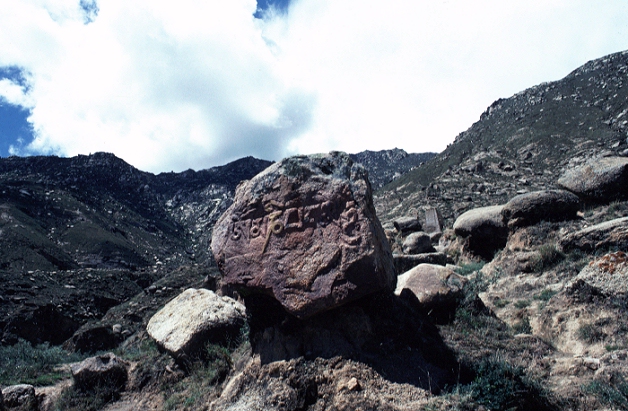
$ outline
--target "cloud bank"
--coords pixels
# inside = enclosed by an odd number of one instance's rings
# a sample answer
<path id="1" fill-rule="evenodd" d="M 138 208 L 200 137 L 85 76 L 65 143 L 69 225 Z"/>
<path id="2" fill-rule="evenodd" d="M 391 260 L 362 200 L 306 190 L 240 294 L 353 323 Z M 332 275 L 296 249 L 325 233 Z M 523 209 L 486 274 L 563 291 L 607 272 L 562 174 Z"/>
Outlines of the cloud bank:
<path id="1" fill-rule="evenodd" d="M 111 151 L 142 170 L 158 171 L 208 168 L 246 155 L 275 160 L 289 154 L 341 150 L 353 152 L 397 147 L 416 152 L 442 150 L 460 132 L 469 127 L 492 101 L 544 81 L 559 79 L 588 60 L 628 48 L 628 3 L 610 0 L 600 4 L 582 0 L 512 1 L 426 1 L 396 0 L 366 3 L 353 0 L 293 0 L 285 10 L 269 9 L 255 17 L 257 2 L 252 0 L 162 2 L 109 0 L 13 0 L 0 16 L 0 67 L 20 67 L 25 83 L 0 79 L 0 100 L 29 109 L 35 139 L 19 149 L 20 154 L 76 155 L 100 151 Z"/>

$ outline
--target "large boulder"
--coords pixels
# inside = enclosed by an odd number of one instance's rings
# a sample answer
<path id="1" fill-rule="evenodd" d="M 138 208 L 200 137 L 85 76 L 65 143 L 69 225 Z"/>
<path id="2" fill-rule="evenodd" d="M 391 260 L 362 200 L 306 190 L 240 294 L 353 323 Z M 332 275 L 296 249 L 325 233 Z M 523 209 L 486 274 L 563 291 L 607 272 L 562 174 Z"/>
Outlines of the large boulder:
<path id="1" fill-rule="evenodd" d="M 605 157 L 592 160 L 580 167 L 568 170 L 561 176 L 557 182 L 558 185 L 576 194 L 586 200 L 592 202 L 607 203 L 616 200 L 628 198 L 628 158 L 624 157 Z"/>
<path id="2" fill-rule="evenodd" d="M 419 231 L 420 232 L 414 232 L 407 236 L 403 243 L 402 247 L 405 254 L 414 254 L 429 253 L 434 251 L 430 237 L 427 233 Z"/>
<path id="3" fill-rule="evenodd" d="M 593 252 L 597 250 L 620 249 L 628 249 L 628 217 L 624 217 L 618 219 L 610 220 L 566 235 L 559 240 L 559 245 L 563 251 L 568 252 L 574 250 L 579 250 L 587 252 Z"/>
<path id="4" fill-rule="evenodd" d="M 609 296 L 624 295 L 628 295 L 628 255 L 621 251 L 616 251 L 605 255 L 593 261 L 582 269 L 580 273 L 574 278 L 572 284 L 583 281 L 595 289 L 599 290 L 604 294 Z"/>
<path id="5" fill-rule="evenodd" d="M 2 389 L 0 397 L 0 409 L 4 409 L 3 406 L 9 409 L 30 410 L 37 410 L 37 400 L 34 386 L 27 384 L 19 384 L 17 385 L 9 386 Z"/>
<path id="6" fill-rule="evenodd" d="M 306 318 L 383 289 L 395 289 L 396 279 L 390 247 L 374 209 L 371 190 L 364 167 L 354 162 L 345 153 L 333 152 L 329 154 L 289 157 L 273 165 L 249 181 L 244 182 L 238 186 L 232 206 L 224 213 L 214 227 L 211 247 L 217 263 L 223 274 L 222 284 L 237 289 L 243 294 L 261 293 L 273 296 L 290 313 L 299 318 Z"/>
<path id="7" fill-rule="evenodd" d="M 104 354 L 88 358 L 79 363 L 71 364 L 71 372 L 76 386 L 79 390 L 88 391 L 92 390 L 98 387 L 105 387 L 110 390 L 120 390 L 124 388 L 128 378 L 127 369 L 129 364 L 112 353 Z"/>
<path id="8" fill-rule="evenodd" d="M 453 228 L 457 235 L 466 239 L 467 243 L 466 245 L 469 251 L 483 258 L 488 259 L 492 258 L 495 252 L 505 246 L 508 236 L 508 229 L 505 223 L 502 213 L 504 205 L 497 205 L 473 209 L 464 213 L 456 219 Z"/>
<path id="9" fill-rule="evenodd" d="M 528 193 L 515 196 L 503 207 L 502 214 L 509 228 L 533 225 L 541 221 L 561 221 L 577 218 L 577 213 L 580 208 L 580 199 L 574 194 L 564 190 L 546 190 Z"/>
<path id="10" fill-rule="evenodd" d="M 164 350 L 177 359 L 185 359 L 197 355 L 206 343 L 225 344 L 237 338 L 246 320 L 246 309 L 242 304 L 228 297 L 220 297 L 210 290 L 202 289 L 188 289 L 167 304 L 150 319 L 147 328 L 147 332 L 157 343 Z"/>
<path id="11" fill-rule="evenodd" d="M 411 292 L 418 300 L 427 312 L 431 315 L 439 322 L 445 322 L 453 318 L 456 309 L 463 296 L 463 291 L 464 285 L 469 281 L 465 278 L 455 273 L 450 269 L 439 265 L 425 264 L 421 264 L 404 273 L 399 276 L 395 294 L 400 295 L 406 290 Z"/>

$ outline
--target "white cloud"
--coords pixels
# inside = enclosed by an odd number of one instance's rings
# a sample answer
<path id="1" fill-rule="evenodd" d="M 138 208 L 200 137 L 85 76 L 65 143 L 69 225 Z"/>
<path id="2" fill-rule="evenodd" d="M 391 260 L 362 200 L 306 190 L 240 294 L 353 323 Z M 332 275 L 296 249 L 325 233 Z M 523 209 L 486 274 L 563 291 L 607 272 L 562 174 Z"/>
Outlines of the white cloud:
<path id="1" fill-rule="evenodd" d="M 256 0 L 185 0 L 170 2 L 108 0 L 98 2 L 99 11 L 90 24 L 78 0 L 11 0 L 0 15 L 0 66 L 19 66 L 25 70 L 29 90 L 7 80 L 0 81 L 0 94 L 6 101 L 33 109 L 30 117 L 37 139 L 20 152 L 70 154 L 110 151 L 143 170 L 162 171 L 205 168 L 248 155 L 271 159 L 298 152 L 307 153 L 339 149 L 352 152 L 400 147 L 410 151 L 440 151 L 475 120 L 491 102 L 543 81 L 558 79 L 587 60 L 628 48 L 627 7 L 624 0 L 609 0 L 602 3 L 583 0 L 451 1 L 394 0 L 366 3 L 355 0 L 293 0 L 288 13 L 268 13 L 264 21 L 253 18 Z"/>

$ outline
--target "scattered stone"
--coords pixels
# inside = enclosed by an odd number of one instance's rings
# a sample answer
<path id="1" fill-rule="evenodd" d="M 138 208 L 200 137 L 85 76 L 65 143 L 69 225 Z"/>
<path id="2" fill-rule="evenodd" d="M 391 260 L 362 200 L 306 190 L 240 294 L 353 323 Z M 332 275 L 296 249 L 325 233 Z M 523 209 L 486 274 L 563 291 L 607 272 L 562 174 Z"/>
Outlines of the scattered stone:
<path id="1" fill-rule="evenodd" d="M 214 228 L 211 246 L 217 263 L 223 274 L 222 282 L 224 286 L 236 288 L 244 294 L 261 293 L 273 296 L 290 313 L 300 318 L 306 318 L 384 289 L 394 289 L 396 280 L 390 247 L 373 207 L 371 190 L 364 167 L 356 164 L 344 153 L 333 152 L 329 154 L 289 157 L 271 166 L 250 180 L 239 185 L 232 205 L 220 218 Z"/>
<path id="2" fill-rule="evenodd" d="M 426 233 L 421 231 L 419 232 L 414 232 L 407 236 L 403 243 L 402 247 L 404 254 L 419 254 L 433 252 L 434 250 L 430 236 Z"/>
<path id="3" fill-rule="evenodd" d="M 125 386 L 127 379 L 127 371 L 128 363 L 112 353 L 105 354 L 88 358 L 79 363 L 71 365 L 71 371 L 76 387 L 81 390 L 91 390 L 99 386 L 105 386 L 111 389 L 121 390 Z"/>
<path id="4" fill-rule="evenodd" d="M 561 221 L 577 218 L 577 213 L 580 208 L 580 199 L 574 194 L 564 190 L 545 190 L 515 196 L 506 204 L 502 210 L 502 214 L 507 223 L 508 227 L 512 228 L 533 225 L 541 221 Z"/>
<path id="5" fill-rule="evenodd" d="M 566 252 L 577 249 L 587 252 L 593 252 L 598 249 L 608 249 L 612 248 L 619 249 L 624 249 L 628 248 L 628 217 L 621 218 L 608 221 L 568 234 L 559 240 L 559 246 Z"/>
<path id="6" fill-rule="evenodd" d="M 448 256 L 444 253 L 438 252 L 428 253 L 410 255 L 404 254 L 393 254 L 393 256 L 395 267 L 397 273 L 403 273 L 417 266 L 417 265 L 425 263 L 445 266 L 449 260 Z"/>
<path id="7" fill-rule="evenodd" d="M 503 248 L 507 242 L 508 234 L 508 229 L 504 221 L 502 213 L 504 205 L 498 205 L 473 209 L 466 212 L 457 218 L 453 226 L 456 235 L 466 238 L 468 250 L 473 253 L 486 259 L 490 259 L 496 251 Z"/>
<path id="8" fill-rule="evenodd" d="M 230 298 L 217 296 L 213 291 L 205 289 L 188 289 L 167 304 L 152 317 L 147 326 L 147 332 L 157 343 L 161 347 L 176 359 L 184 359 L 199 352 L 207 342 L 225 345 L 239 336 L 240 331 L 246 320 L 246 311 L 245 306 Z"/>
<path id="9" fill-rule="evenodd" d="M 557 182 L 558 185 L 574 193 L 588 201 L 603 203 L 607 203 L 615 200 L 626 199 L 628 196 L 628 158 L 624 157 L 604 157 L 591 160 L 582 166 L 568 170 L 561 176 Z"/>
<path id="10" fill-rule="evenodd" d="M 392 223 L 397 231 L 398 232 L 403 234 L 411 232 L 420 231 L 422 230 L 422 226 L 418 218 L 410 216 L 406 216 L 397 219 Z"/>
<path id="11" fill-rule="evenodd" d="M 465 278 L 455 273 L 450 269 L 442 266 L 429 264 L 421 264 L 399 276 L 398 283 L 394 294 L 401 295 L 404 290 L 408 290 L 412 292 L 425 309 L 440 321 L 448 321 L 454 313 L 462 296 L 463 289 L 468 280 Z"/>
<path id="12" fill-rule="evenodd" d="M 19 408 L 21 410 L 37 410 L 37 402 L 34 385 L 26 384 L 19 384 L 17 385 L 9 386 L 3 389 L 0 398 L 3 402 L 0 402 L 0 409 L 2 409 L 2 404 L 8 408 Z"/>

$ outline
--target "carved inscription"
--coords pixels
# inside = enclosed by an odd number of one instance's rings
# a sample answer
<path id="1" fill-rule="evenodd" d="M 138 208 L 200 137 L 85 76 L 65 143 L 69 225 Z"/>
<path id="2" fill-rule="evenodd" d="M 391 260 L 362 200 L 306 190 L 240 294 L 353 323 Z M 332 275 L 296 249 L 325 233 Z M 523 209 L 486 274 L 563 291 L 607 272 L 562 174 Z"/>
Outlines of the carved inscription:
<path id="1" fill-rule="evenodd" d="M 359 214 L 354 201 L 346 201 L 344 207 L 329 201 L 306 205 L 296 205 L 294 201 L 283 203 L 271 199 L 263 201 L 262 206 L 258 203 L 252 204 L 238 215 L 234 214 L 230 225 L 230 240 L 240 244 L 244 247 L 250 246 L 257 248 L 254 244 L 259 244 L 259 254 L 261 255 L 265 253 L 272 238 L 281 236 L 287 233 L 304 230 L 308 228 L 325 227 L 331 224 L 337 226 L 342 234 L 341 238 L 347 245 L 357 245 L 360 240 L 360 236 L 354 236 L 354 232 L 359 229 Z M 264 239 L 260 244 L 256 242 Z"/>

